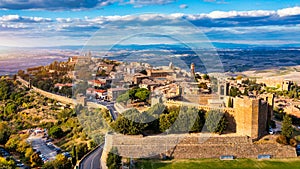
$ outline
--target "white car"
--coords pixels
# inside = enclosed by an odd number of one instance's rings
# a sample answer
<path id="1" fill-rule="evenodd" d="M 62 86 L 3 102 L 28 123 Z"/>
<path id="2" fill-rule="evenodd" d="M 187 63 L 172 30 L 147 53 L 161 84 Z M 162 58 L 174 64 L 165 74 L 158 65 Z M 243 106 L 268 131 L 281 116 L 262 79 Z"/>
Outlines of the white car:
<path id="1" fill-rule="evenodd" d="M 24 164 L 22 163 L 17 163 L 16 166 L 19 167 L 24 167 Z"/>
<path id="2" fill-rule="evenodd" d="M 273 135 L 274 133 L 273 129 L 271 127 L 269 130 L 269 134 Z"/>

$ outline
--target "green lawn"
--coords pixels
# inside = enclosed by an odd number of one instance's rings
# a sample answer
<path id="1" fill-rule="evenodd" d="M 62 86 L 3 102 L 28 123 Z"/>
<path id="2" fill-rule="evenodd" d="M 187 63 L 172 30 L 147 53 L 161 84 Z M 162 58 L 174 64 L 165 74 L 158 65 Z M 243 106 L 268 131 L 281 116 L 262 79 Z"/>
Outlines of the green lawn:
<path id="1" fill-rule="evenodd" d="M 145 160 L 141 160 L 138 164 L 138 168 L 141 169 L 300 169 L 300 158 L 298 159 L 284 159 L 280 160 L 278 159 L 266 160 L 244 159 L 236 159 L 232 161 L 223 161 L 216 159 L 209 159 L 189 160 L 181 160 L 165 161 Z"/>

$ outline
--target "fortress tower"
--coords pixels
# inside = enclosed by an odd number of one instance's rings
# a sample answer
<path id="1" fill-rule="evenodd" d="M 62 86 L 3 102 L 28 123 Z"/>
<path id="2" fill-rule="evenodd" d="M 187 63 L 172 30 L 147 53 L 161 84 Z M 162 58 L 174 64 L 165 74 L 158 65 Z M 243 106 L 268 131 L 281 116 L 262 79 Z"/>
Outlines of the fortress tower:
<path id="1" fill-rule="evenodd" d="M 242 98 L 236 97 L 233 102 L 234 103 L 233 107 L 235 110 L 236 132 L 239 134 L 248 136 L 254 139 L 256 139 L 260 138 L 266 134 L 267 133 L 269 117 L 269 107 L 268 102 L 262 99 L 258 99 L 256 98 L 254 99 L 247 97 Z"/>

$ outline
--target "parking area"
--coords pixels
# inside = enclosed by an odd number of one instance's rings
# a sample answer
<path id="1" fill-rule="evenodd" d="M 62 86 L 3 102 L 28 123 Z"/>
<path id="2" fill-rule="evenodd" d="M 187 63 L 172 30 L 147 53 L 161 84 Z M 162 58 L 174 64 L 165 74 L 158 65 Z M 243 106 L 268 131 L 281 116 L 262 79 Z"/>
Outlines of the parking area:
<path id="1" fill-rule="evenodd" d="M 55 159 L 57 154 L 62 154 L 68 158 L 71 158 L 71 156 L 69 152 L 62 152 L 62 150 L 57 146 L 52 143 L 53 139 L 49 138 L 48 136 L 48 132 L 46 129 L 42 129 L 38 128 L 39 129 L 31 129 L 30 132 L 31 133 L 27 140 L 28 143 L 30 143 L 34 151 L 39 154 L 39 155 L 44 162 L 50 161 Z"/>
<path id="2" fill-rule="evenodd" d="M 27 167 L 21 162 L 13 157 L 12 156 L 7 150 L 2 147 L 0 147 L 0 156 L 5 158 L 12 157 L 12 158 L 15 162 L 17 167 L 21 169 L 22 169 L 29 168 Z"/>
<path id="3" fill-rule="evenodd" d="M 54 160 L 57 154 L 58 153 L 54 150 L 56 149 L 52 149 L 48 146 L 47 145 L 45 139 L 41 138 L 44 136 L 40 134 L 31 134 L 29 138 L 28 139 L 28 143 L 29 141 L 33 149 L 37 152 L 44 162 L 46 162 L 50 160 Z"/>

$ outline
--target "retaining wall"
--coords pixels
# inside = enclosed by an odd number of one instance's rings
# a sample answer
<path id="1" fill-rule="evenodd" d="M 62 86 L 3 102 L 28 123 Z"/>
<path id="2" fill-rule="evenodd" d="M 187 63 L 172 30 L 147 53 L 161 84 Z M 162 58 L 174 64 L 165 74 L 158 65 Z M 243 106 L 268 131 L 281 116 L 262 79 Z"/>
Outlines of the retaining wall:
<path id="1" fill-rule="evenodd" d="M 246 136 L 228 136 L 224 135 L 220 136 L 216 135 L 194 134 L 180 134 L 176 135 L 154 136 L 143 137 L 141 136 L 126 136 L 118 134 L 110 134 L 106 136 L 105 146 L 104 150 L 109 151 L 113 147 L 117 147 L 121 156 L 137 158 L 160 158 L 165 155 L 177 159 L 209 158 L 218 158 L 222 155 L 232 155 L 238 158 L 257 158 L 258 155 L 264 154 L 268 154 L 272 156 L 272 158 L 284 158 L 297 157 L 295 148 L 274 143 L 257 144 L 252 142 L 252 139 Z"/>

